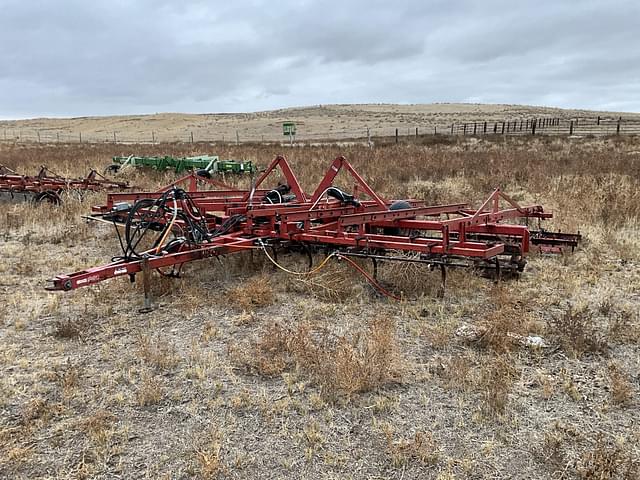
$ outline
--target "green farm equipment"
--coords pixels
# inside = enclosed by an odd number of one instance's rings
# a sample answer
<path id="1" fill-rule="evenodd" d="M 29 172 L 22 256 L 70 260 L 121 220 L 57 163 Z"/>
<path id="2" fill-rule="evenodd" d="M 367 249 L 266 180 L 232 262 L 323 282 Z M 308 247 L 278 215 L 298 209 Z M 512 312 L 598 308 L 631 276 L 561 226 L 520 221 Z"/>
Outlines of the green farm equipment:
<path id="1" fill-rule="evenodd" d="M 186 157 L 178 158 L 169 156 L 159 157 L 140 157 L 131 155 L 129 156 L 114 156 L 112 159 L 113 163 L 107 167 L 107 172 L 114 173 L 126 166 L 136 166 L 152 168 L 158 170 L 174 169 L 177 174 L 186 171 L 195 170 L 198 175 L 210 178 L 213 174 L 232 174 L 255 173 L 257 170 L 256 166 L 250 161 L 222 160 L 217 156 L 204 155 L 200 156 Z"/>

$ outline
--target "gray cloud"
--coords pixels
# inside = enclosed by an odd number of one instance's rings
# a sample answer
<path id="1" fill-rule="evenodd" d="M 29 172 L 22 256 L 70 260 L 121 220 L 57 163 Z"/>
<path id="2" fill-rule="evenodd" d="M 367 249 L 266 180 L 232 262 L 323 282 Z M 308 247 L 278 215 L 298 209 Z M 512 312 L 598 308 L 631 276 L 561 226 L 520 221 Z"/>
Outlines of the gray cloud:
<path id="1" fill-rule="evenodd" d="M 4 0 L 0 11 L 0 118 L 182 111 L 199 112 L 250 111 L 298 105 L 357 102 L 484 102 L 545 104 L 555 106 L 640 111 L 640 54 L 637 49 L 640 6 L 636 1 L 566 1 L 510 2 L 494 0 L 449 2 L 445 1 L 300 1 L 270 2 L 259 0 L 239 2 L 180 1 L 97 1 L 62 0 L 58 2 Z"/>

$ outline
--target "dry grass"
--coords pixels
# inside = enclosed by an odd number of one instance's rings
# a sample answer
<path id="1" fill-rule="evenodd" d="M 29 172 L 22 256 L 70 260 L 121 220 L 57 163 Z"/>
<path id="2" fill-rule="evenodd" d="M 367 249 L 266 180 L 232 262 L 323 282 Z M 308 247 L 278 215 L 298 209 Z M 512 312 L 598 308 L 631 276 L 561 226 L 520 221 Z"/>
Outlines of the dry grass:
<path id="1" fill-rule="evenodd" d="M 164 392 L 161 383 L 158 378 L 151 375 L 145 372 L 142 376 L 136 392 L 136 400 L 138 405 L 144 407 L 159 404 L 163 398 Z"/>
<path id="2" fill-rule="evenodd" d="M 236 308 L 243 311 L 252 311 L 273 304 L 275 298 L 274 291 L 271 285 L 271 281 L 267 275 L 258 275 L 243 282 L 237 286 L 229 290 L 223 300 L 230 303 Z"/>
<path id="3" fill-rule="evenodd" d="M 612 403 L 616 405 L 625 406 L 630 404 L 634 395 L 634 390 L 628 374 L 617 364 L 612 362 L 608 365 L 608 370 L 610 382 L 610 394 Z"/>
<path id="4" fill-rule="evenodd" d="M 429 466 L 436 465 L 440 459 L 439 447 L 430 434 L 418 431 L 411 438 L 395 440 L 393 428 L 386 428 L 384 432 L 386 437 L 387 451 L 391 459 L 392 464 L 397 467 L 404 467 L 408 462 L 416 461 Z"/>
<path id="5" fill-rule="evenodd" d="M 585 241 L 576 254 L 553 257 L 533 253 L 522 279 L 497 284 L 464 271 L 450 271 L 444 296 L 439 296 L 439 273 L 415 266 L 380 264 L 379 277 L 385 287 L 405 298 L 399 303 L 380 298 L 359 275 L 342 262 L 331 262 L 317 275 L 299 281 L 277 270 L 258 252 L 191 264 L 180 280 L 156 279 L 153 286 L 157 309 L 149 315 L 139 315 L 140 287 L 122 279 L 64 294 L 43 292 L 44 278 L 106 262 L 120 250 L 109 225 L 88 225 L 79 217 L 104 200 L 103 194 L 67 199 L 61 208 L 4 203 L 8 215 L 0 215 L 0 478 L 97 478 L 358 477 L 385 478 L 637 478 L 639 432 L 635 422 L 640 329 L 640 229 L 638 193 L 640 189 L 640 144 L 637 139 L 531 139 L 470 140 L 444 139 L 438 144 L 297 147 L 287 153 L 305 189 L 312 191 L 332 158 L 343 153 L 376 190 L 388 198 L 418 197 L 430 201 L 479 203 L 498 184 L 521 203 L 541 203 L 556 214 L 544 227 L 584 233 Z M 266 145 L 0 145 L 0 163 L 28 173 L 44 162 L 63 175 L 84 175 L 90 166 L 104 167 L 114 154 L 214 154 L 266 163 L 283 148 Z M 145 188 L 154 188 L 175 178 L 171 173 L 123 172 L 122 176 Z M 304 271 L 307 258 L 294 253 L 277 259 L 288 268 Z M 547 348 L 524 347 L 521 338 L 532 335 L 543 337 Z M 336 183 L 349 192 L 353 183 L 341 174 Z M 475 334 L 472 339 L 458 335 L 462 327 Z M 245 187 L 249 180 L 227 179 Z"/>
<path id="6" fill-rule="evenodd" d="M 491 415 L 505 413 L 509 398 L 509 394 L 513 385 L 519 374 L 519 373 L 512 358 L 505 356 L 501 356 L 490 360 L 482 367 L 479 385 L 481 389 L 482 410 Z"/>
<path id="7" fill-rule="evenodd" d="M 634 459 L 629 447 L 618 443 L 599 438 L 595 446 L 591 449 L 584 453 L 578 464 L 577 469 L 580 478 L 587 480 L 608 480 L 618 479 L 631 480 L 640 477 L 640 463 Z"/>
<path id="8" fill-rule="evenodd" d="M 221 450 L 223 445 L 224 437 L 220 431 L 215 429 L 205 433 L 204 437 L 196 439 L 197 444 L 193 451 L 193 455 L 195 462 L 196 468 L 194 473 L 198 474 L 202 479 L 214 479 L 226 473 L 228 469 L 225 465 Z"/>
<path id="9" fill-rule="evenodd" d="M 607 354 L 608 350 L 608 342 L 605 334 L 597 324 L 588 308 L 584 307 L 583 308 L 575 309 L 570 308 L 559 316 L 553 318 L 551 325 L 554 332 L 558 337 L 560 343 L 565 350 L 576 357 L 580 358 L 586 353 Z"/>
<path id="10" fill-rule="evenodd" d="M 286 328 L 278 324 L 271 324 L 259 339 L 239 350 L 231 351 L 237 362 L 249 370 L 267 376 L 278 375 L 287 370 L 298 369 L 307 373 L 322 388 L 324 393 L 330 396 L 341 395 L 349 397 L 357 393 L 367 392 L 399 379 L 401 372 L 401 359 L 396 345 L 394 323 L 389 318 L 380 317 L 371 321 L 365 331 L 347 335 L 337 335 L 325 328 L 306 324 L 302 324 L 292 328 Z"/>
<path id="11" fill-rule="evenodd" d="M 162 337 L 158 336 L 153 337 L 149 335 L 143 334 L 138 338 L 138 355 L 146 364 L 156 368 L 158 370 L 169 370 L 173 368 L 177 365 L 179 360 L 177 356 L 175 346 Z"/>

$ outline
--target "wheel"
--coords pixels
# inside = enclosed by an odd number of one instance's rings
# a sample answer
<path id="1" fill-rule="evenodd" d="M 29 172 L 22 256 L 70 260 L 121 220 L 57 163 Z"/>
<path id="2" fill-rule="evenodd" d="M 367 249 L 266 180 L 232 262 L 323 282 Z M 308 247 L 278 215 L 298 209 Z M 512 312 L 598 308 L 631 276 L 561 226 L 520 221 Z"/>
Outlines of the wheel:
<path id="1" fill-rule="evenodd" d="M 396 200 L 389 206 L 389 211 L 393 211 L 398 210 L 411 208 L 411 204 L 407 201 L 403 200 Z M 390 235 L 395 236 L 400 235 L 400 228 L 394 227 L 384 227 L 383 231 L 385 235 Z"/>
<path id="2" fill-rule="evenodd" d="M 33 201 L 39 204 L 48 203 L 52 205 L 58 205 L 61 203 L 61 199 L 57 192 L 49 190 L 38 193 L 34 198 Z"/>
<path id="3" fill-rule="evenodd" d="M 120 170 L 121 166 L 120 164 L 112 164 L 108 166 L 107 166 L 104 171 L 105 174 L 114 174 L 118 172 Z"/>
<path id="4" fill-rule="evenodd" d="M 204 169 L 200 169 L 196 171 L 196 175 L 205 178 L 210 179 L 211 177 L 211 172 L 208 170 Z"/>

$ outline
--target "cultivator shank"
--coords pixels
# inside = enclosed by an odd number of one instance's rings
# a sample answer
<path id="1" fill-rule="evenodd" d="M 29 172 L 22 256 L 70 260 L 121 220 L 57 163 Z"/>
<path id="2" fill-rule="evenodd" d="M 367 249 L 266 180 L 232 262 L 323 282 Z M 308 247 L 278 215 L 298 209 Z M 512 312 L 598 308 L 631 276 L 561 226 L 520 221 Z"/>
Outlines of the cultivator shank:
<path id="1" fill-rule="evenodd" d="M 475 209 L 466 204 L 429 205 L 413 200 L 389 201 L 378 195 L 343 157 L 336 158 L 313 193 L 305 193 L 285 158 L 278 156 L 248 190 L 240 190 L 212 180 L 203 180 L 215 189 L 205 190 L 197 188 L 203 182 L 192 174 L 157 192 L 108 193 L 107 204 L 93 207 L 93 218 L 113 223 L 124 230 L 119 237 L 124 253 L 109 264 L 53 278 L 48 288 L 52 290 L 70 290 L 119 276 L 130 275 L 132 279 L 145 266 L 165 274 L 177 274 L 183 264 L 199 259 L 226 255 L 252 249 L 262 249 L 275 264 L 275 253 L 280 249 L 295 248 L 310 253 L 322 251 L 339 259 L 366 258 L 372 261 L 376 275 L 378 261 L 398 261 L 424 263 L 440 269 L 444 278 L 447 267 L 471 267 L 493 271 L 498 275 L 523 271 L 533 237 L 527 226 L 508 222 L 531 218 L 545 219 L 552 217 L 539 205 L 521 206 L 499 189 L 494 190 L 481 206 Z M 351 194 L 334 186 L 334 180 L 340 171 L 347 172 L 355 184 Z M 546 235 L 536 232 L 536 245 L 545 245 L 545 238 L 553 239 L 553 247 L 561 247 L 562 241 L 577 240 Z M 264 180 L 277 169 L 284 179 L 273 189 L 264 188 Z"/>

